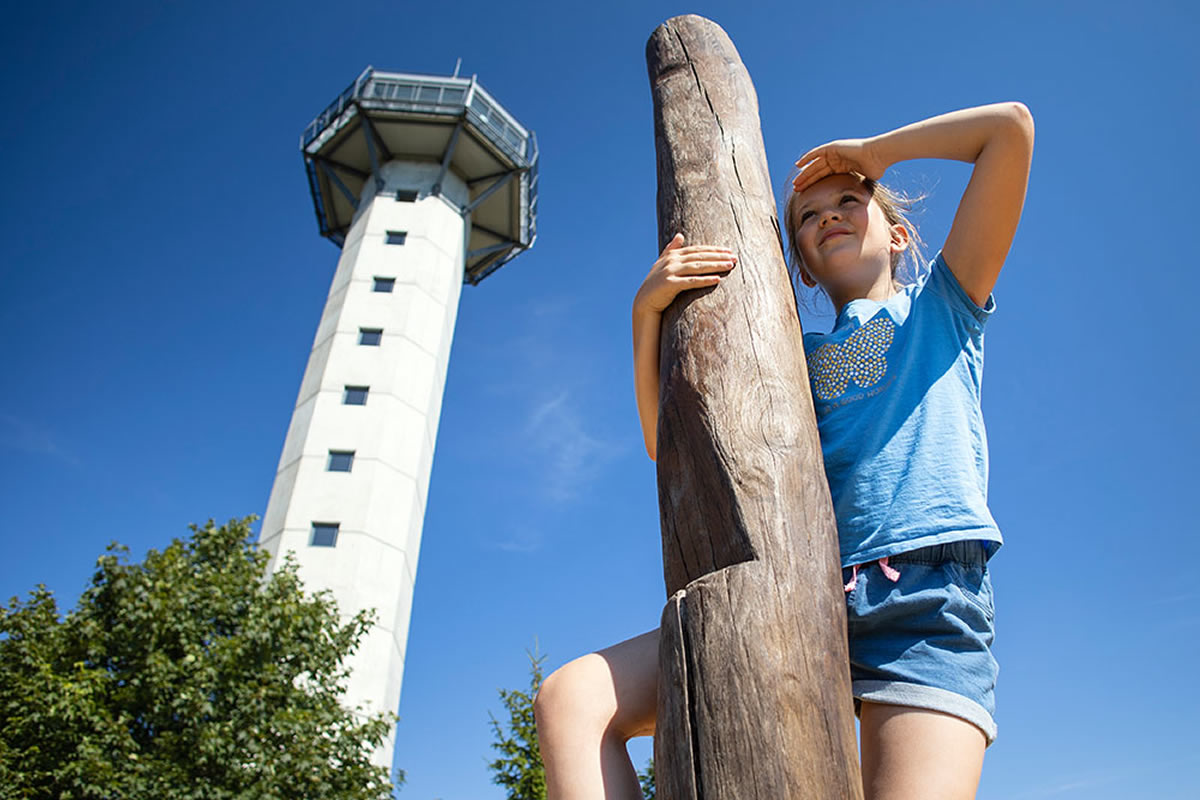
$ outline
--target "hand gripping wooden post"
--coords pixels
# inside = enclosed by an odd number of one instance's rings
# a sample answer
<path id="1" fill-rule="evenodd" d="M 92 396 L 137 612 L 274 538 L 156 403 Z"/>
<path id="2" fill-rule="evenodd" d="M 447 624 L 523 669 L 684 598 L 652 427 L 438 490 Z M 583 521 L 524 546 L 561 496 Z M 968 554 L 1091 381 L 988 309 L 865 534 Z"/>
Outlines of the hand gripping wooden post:
<path id="1" fill-rule="evenodd" d="M 646 49 L 654 106 L 660 250 L 678 230 L 687 242 L 728 246 L 739 256 L 738 266 L 717 288 L 683 293 L 663 316 L 657 461 L 666 587 L 670 596 L 662 618 L 655 760 L 659 796 L 668 800 L 861 798 L 835 523 L 823 468 L 798 319 L 785 265 L 752 84 L 732 41 L 716 23 L 691 15 L 670 19 L 653 32 Z"/>

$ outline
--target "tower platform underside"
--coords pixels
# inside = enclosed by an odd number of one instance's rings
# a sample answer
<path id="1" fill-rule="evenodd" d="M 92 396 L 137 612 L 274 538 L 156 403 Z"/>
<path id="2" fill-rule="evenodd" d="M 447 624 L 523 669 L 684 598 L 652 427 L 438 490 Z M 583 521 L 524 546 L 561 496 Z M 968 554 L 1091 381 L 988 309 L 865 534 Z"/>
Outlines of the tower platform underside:
<path id="1" fill-rule="evenodd" d="M 536 137 L 524 128 L 473 79 L 383 73 L 370 68 L 307 128 L 301 142 L 310 188 L 322 235 L 343 246 L 365 182 L 376 180 L 380 165 L 392 160 L 436 164 L 440 170 L 428 191 L 440 195 L 443 175 L 455 174 L 469 189 L 459 209 L 471 222 L 464 257 L 464 280 L 474 284 L 533 244 L 536 234 L 538 155 Z"/>

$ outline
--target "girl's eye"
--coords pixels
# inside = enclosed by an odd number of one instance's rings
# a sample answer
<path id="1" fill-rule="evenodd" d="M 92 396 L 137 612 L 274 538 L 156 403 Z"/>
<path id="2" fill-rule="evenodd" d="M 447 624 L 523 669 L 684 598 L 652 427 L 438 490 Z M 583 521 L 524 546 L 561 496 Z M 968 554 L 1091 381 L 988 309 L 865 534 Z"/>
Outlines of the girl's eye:
<path id="1" fill-rule="evenodd" d="M 799 221 L 802 226 L 807 220 L 815 215 L 815 213 L 811 211 L 805 211 L 801 216 Z"/>
<path id="2" fill-rule="evenodd" d="M 848 194 L 842 197 L 840 203 L 845 204 L 847 200 L 858 202 L 858 198 L 853 195 Z"/>

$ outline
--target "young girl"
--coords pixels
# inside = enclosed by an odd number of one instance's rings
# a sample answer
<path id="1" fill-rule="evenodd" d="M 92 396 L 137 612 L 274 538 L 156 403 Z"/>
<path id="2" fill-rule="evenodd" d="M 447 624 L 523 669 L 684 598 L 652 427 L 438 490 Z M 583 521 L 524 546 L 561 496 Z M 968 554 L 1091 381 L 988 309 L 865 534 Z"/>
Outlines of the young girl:
<path id="1" fill-rule="evenodd" d="M 838 312 L 833 331 L 804 337 L 825 466 L 837 519 L 846 593 L 853 695 L 860 715 L 862 774 L 867 800 L 972 798 L 978 785 L 985 747 L 995 739 L 993 690 L 998 668 L 991 654 L 993 605 L 986 563 L 1002 539 L 986 505 L 987 449 L 980 404 L 984 327 L 995 306 L 990 295 L 1015 233 L 1024 199 L 1033 145 L 1033 119 L 1021 103 L 1001 103 L 937 116 L 872 138 L 833 141 L 801 156 L 784 217 L 794 277 L 826 292 Z M 550 800 L 642 797 L 625 745 L 632 736 L 654 733 L 659 634 L 653 631 L 568 663 L 546 679 L 534 704 Z M 637 293 L 633 308 L 636 396 L 648 454 L 655 458 L 661 313 L 681 291 L 717 285 L 737 262 L 729 249 L 684 243 L 678 234 L 659 257 Z M 948 236 L 925 276 L 906 286 L 896 281 L 897 267 L 915 251 L 915 232 L 904 216 L 904 204 L 877 182 L 891 164 L 915 158 L 947 158 L 975 164 Z"/>

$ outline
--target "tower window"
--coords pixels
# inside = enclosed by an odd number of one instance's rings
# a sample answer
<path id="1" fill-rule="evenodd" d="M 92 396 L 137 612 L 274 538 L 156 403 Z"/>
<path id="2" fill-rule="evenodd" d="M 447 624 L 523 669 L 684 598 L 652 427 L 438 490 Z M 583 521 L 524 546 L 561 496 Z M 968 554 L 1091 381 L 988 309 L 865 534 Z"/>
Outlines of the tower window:
<path id="1" fill-rule="evenodd" d="M 344 387 L 343 404 L 350 405 L 366 405 L 367 397 L 370 388 L 366 386 L 352 386 L 348 385 Z"/>
<path id="2" fill-rule="evenodd" d="M 401 202 L 415 202 L 418 196 L 418 192 L 414 190 L 397 190 L 395 196 L 396 201 Z"/>
<path id="3" fill-rule="evenodd" d="M 379 277 L 374 277 L 373 291 L 376 292 L 389 293 L 393 292 L 396 278 L 392 277 Z"/>
<path id="4" fill-rule="evenodd" d="M 382 337 L 382 329 L 364 328 L 360 328 L 359 337 L 359 344 L 369 346 L 380 346 Z"/>
<path id="5" fill-rule="evenodd" d="M 312 527 L 310 541 L 310 546 L 319 547 L 335 547 L 339 530 L 339 523 L 323 523 L 313 522 Z"/>
<path id="6" fill-rule="evenodd" d="M 355 451 L 346 451 L 330 450 L 328 456 L 327 471 L 336 472 L 351 472 Z"/>
<path id="7" fill-rule="evenodd" d="M 404 231 L 398 231 L 388 230 L 386 233 L 386 243 L 390 245 L 401 245 L 405 244 L 407 233 Z"/>

